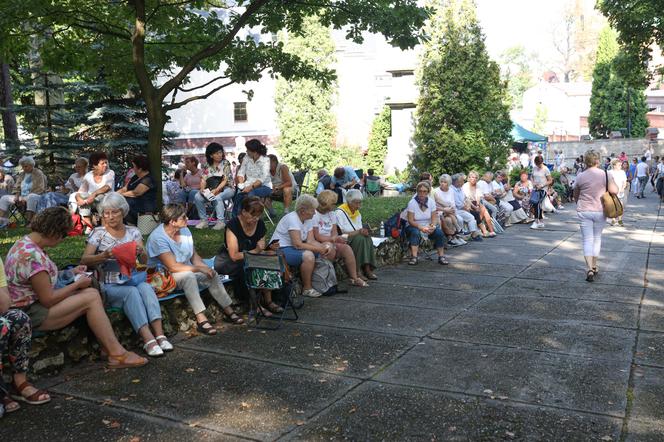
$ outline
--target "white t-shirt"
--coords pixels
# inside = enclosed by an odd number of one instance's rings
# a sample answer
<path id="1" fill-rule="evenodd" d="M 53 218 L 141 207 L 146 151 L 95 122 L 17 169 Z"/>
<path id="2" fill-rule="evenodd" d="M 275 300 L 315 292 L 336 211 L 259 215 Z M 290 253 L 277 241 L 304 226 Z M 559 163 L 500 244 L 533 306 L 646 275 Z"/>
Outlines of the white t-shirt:
<path id="1" fill-rule="evenodd" d="M 442 191 L 440 188 L 436 188 L 433 193 L 434 198 L 436 205 L 437 210 L 441 210 L 444 208 L 455 208 L 455 201 L 454 194 L 451 185 L 446 192 Z"/>
<path id="2" fill-rule="evenodd" d="M 317 211 L 311 221 L 314 228 L 318 228 L 319 234 L 326 236 L 332 236 L 332 231 L 333 227 L 337 222 L 337 217 L 333 211 L 322 214 Z"/>
<path id="3" fill-rule="evenodd" d="M 492 192 L 501 192 L 505 190 L 504 184 L 500 183 L 495 180 L 493 182 L 492 180 L 491 186 Z"/>
<path id="4" fill-rule="evenodd" d="M 306 240 L 309 232 L 313 227 L 313 223 L 309 220 L 303 223 L 300 219 L 297 212 L 290 212 L 279 221 L 271 239 L 271 241 L 278 240 L 280 247 L 292 247 L 293 245 L 289 232 L 292 231 L 300 231 L 300 237 L 302 241 Z"/>
<path id="5" fill-rule="evenodd" d="M 644 177 L 648 176 L 648 166 L 646 162 L 639 162 L 636 167 L 637 173 L 637 177 Z"/>
<path id="6" fill-rule="evenodd" d="M 427 225 L 431 223 L 432 213 L 436 208 L 436 204 L 434 198 L 428 197 L 428 204 L 427 208 L 423 212 L 420 206 L 414 198 L 410 200 L 407 206 L 406 212 L 413 213 L 414 221 L 420 225 Z"/>
<path id="7" fill-rule="evenodd" d="M 617 197 L 621 198 L 624 197 L 624 190 L 627 180 L 626 173 L 622 170 L 614 170 L 612 169 L 607 172 L 609 176 L 613 179 L 614 182 L 620 190 Z"/>
<path id="8" fill-rule="evenodd" d="M 83 178 L 81 185 L 78 189 L 79 193 L 92 193 L 103 187 L 107 184 L 110 188 L 110 191 L 114 191 L 115 175 L 114 171 L 110 169 L 103 174 L 100 183 L 95 182 L 93 172 L 89 171 Z"/>
<path id="9" fill-rule="evenodd" d="M 483 180 L 479 180 L 476 186 L 478 193 L 481 193 L 482 197 L 486 194 L 491 194 L 492 192 L 492 188 L 491 184 Z"/>
<path id="10" fill-rule="evenodd" d="M 536 167 L 538 166 L 533 167 L 532 178 L 533 176 L 533 186 L 546 186 L 547 182 L 547 177 L 551 175 L 549 168 L 543 165 L 540 167 Z"/>

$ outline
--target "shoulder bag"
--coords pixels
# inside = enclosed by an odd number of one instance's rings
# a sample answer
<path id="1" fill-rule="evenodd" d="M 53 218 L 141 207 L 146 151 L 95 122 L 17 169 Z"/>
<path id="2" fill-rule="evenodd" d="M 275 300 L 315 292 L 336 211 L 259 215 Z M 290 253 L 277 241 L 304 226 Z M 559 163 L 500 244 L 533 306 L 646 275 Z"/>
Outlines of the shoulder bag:
<path id="1" fill-rule="evenodd" d="M 608 174 L 605 170 L 605 191 L 601 198 L 601 204 L 602 202 L 604 216 L 608 218 L 615 218 L 619 217 L 623 215 L 623 207 L 622 203 L 620 199 L 617 195 L 611 194 L 608 189 Z"/>

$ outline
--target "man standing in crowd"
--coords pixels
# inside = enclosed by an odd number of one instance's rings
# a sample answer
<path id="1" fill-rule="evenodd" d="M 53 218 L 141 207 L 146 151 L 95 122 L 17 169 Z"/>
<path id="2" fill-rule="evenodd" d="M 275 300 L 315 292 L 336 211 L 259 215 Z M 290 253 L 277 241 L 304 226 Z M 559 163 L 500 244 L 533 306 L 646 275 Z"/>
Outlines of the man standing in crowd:
<path id="1" fill-rule="evenodd" d="M 643 156 L 636 166 L 636 176 L 638 180 L 638 186 L 639 186 L 637 198 L 645 198 L 644 191 L 647 184 L 648 178 L 648 172 L 649 168 L 646 160 L 646 156 Z"/>

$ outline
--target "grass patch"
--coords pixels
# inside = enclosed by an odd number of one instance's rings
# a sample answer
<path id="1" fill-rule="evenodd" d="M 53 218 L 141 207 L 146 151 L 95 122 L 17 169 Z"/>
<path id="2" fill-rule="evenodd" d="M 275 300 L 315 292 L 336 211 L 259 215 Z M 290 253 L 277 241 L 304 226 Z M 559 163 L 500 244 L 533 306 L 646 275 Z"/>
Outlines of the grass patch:
<path id="1" fill-rule="evenodd" d="M 386 198 L 366 198 L 363 203 L 362 211 L 363 222 L 368 224 L 374 233 L 378 235 L 380 222 L 384 221 L 396 212 L 406 206 L 410 196 L 401 196 Z M 78 263 L 85 247 L 86 236 L 77 236 L 67 238 L 59 245 L 47 251 L 52 260 L 60 267 L 73 263 Z M 191 227 L 196 249 L 201 256 L 208 257 L 215 255 L 225 239 L 222 231 L 215 231 L 210 229 L 200 230 Z M 27 228 L 17 228 L 4 230 L 4 235 L 0 232 L 0 253 L 4 260 L 13 243 L 29 232 Z M 276 202 L 274 206 L 278 213 L 283 213 L 283 204 Z M 268 233 L 267 238 L 271 237 L 274 227 L 266 221 Z M 273 221 L 278 224 L 279 215 Z"/>

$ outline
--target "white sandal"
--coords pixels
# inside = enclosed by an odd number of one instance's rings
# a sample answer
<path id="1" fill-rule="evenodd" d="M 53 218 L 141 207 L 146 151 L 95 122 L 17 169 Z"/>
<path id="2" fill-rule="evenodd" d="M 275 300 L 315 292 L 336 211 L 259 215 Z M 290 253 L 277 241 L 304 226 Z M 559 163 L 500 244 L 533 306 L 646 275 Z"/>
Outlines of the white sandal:
<path id="1" fill-rule="evenodd" d="M 164 352 L 155 338 L 143 344 L 143 348 L 147 355 L 151 357 L 159 357 L 164 355 Z"/>
<path id="2" fill-rule="evenodd" d="M 168 352 L 173 350 L 174 349 L 173 345 L 169 342 L 166 336 L 162 335 L 156 337 L 157 343 L 158 341 L 159 346 L 164 352 Z"/>

